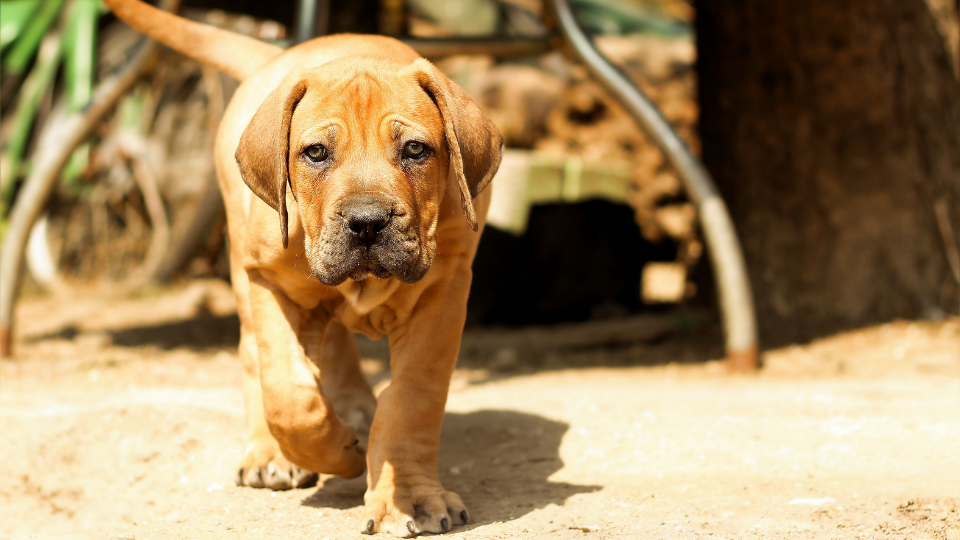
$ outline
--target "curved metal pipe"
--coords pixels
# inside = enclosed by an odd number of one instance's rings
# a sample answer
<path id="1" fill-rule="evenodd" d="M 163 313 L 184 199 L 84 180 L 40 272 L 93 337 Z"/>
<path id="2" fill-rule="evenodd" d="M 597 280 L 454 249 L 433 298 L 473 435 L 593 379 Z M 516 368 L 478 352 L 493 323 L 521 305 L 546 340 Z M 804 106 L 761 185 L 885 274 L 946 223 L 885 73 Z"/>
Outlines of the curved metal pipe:
<path id="1" fill-rule="evenodd" d="M 480 37 L 476 38 L 410 38 L 401 40 L 415 50 L 422 56 L 428 58 L 440 58 L 452 55 L 486 55 L 496 57 L 512 57 L 535 56 L 547 53 L 551 50 L 549 38 L 545 37 Z"/>
<path id="2" fill-rule="evenodd" d="M 662 150 L 679 175 L 688 195 L 697 208 L 702 228 L 716 277 L 723 322 L 728 366 L 733 370 L 747 371 L 759 368 L 755 313 L 750 285 L 740 244 L 726 206 L 708 172 L 675 133 L 656 107 L 632 82 L 603 57 L 577 23 L 568 0 L 549 0 L 545 4 L 553 23 L 564 40 L 568 53 L 585 65 L 588 70 L 621 104 Z"/>

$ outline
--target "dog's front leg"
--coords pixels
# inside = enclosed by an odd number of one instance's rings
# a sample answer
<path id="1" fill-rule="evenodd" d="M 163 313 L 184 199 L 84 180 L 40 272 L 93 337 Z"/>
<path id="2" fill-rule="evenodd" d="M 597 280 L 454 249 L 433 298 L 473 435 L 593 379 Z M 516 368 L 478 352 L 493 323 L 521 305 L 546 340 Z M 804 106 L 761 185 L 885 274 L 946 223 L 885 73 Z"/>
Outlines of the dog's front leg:
<path id="1" fill-rule="evenodd" d="M 426 289 L 407 323 L 389 333 L 391 354 L 391 383 L 378 397 L 378 405 L 371 432 L 368 454 L 368 490 L 365 496 L 366 508 L 360 527 L 363 533 L 386 532 L 401 537 L 415 536 L 422 532 L 443 533 L 454 525 L 466 523 L 468 518 L 466 507 L 456 493 L 446 491 L 438 479 L 438 453 L 441 428 L 451 375 L 456 363 L 465 317 L 471 274 L 469 262 L 453 262 L 461 268 L 446 275 L 451 277 Z"/>
<path id="2" fill-rule="evenodd" d="M 311 318 L 279 289 L 256 272 L 250 273 L 250 291 L 251 311 L 256 333 L 264 414 L 270 432 L 277 441 L 284 456 L 300 467 L 314 472 L 334 474 L 349 478 L 357 476 L 364 471 L 364 457 L 357 443 L 355 430 L 336 415 L 333 405 L 322 393 L 320 371 L 305 353 L 300 337 L 306 324 L 326 325 L 328 321 Z"/>

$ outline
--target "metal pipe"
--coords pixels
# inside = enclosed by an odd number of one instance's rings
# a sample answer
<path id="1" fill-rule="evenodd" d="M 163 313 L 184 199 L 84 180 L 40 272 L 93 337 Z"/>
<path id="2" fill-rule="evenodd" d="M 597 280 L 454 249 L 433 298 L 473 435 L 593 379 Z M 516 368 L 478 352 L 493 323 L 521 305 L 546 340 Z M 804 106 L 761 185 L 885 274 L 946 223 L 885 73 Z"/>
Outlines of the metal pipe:
<path id="1" fill-rule="evenodd" d="M 491 38 L 481 37 L 479 38 L 416 38 L 402 39 L 402 41 L 413 48 L 422 56 L 429 58 L 440 58 L 452 55 L 485 55 L 497 57 L 507 57 L 536 56 L 549 52 L 551 48 L 549 38 Z"/>
<path id="2" fill-rule="evenodd" d="M 599 52 L 578 24 L 568 0 L 548 0 L 545 5 L 553 23 L 564 40 L 568 53 L 584 64 L 587 69 L 621 104 L 659 147 L 678 173 L 688 195 L 697 208 L 702 228 L 716 277 L 723 322 L 728 366 L 736 371 L 749 371 L 759 368 L 755 313 L 750 285 L 740 244 L 726 206 L 708 172 L 679 138 L 652 102 Z"/>
<path id="3" fill-rule="evenodd" d="M 317 10 L 317 0 L 300 0 L 297 6 L 297 11 L 295 25 L 295 30 L 293 38 L 295 44 L 300 44 L 313 38 L 316 34 Z"/>

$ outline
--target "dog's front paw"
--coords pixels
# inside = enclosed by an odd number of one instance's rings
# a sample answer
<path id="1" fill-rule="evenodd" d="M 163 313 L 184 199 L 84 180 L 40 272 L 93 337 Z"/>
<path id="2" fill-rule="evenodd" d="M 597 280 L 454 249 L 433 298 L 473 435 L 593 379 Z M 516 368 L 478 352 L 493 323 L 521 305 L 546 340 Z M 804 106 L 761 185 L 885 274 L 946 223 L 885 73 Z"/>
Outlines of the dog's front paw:
<path id="1" fill-rule="evenodd" d="M 364 515 L 361 521 L 361 533 L 368 534 L 382 532 L 403 538 L 413 537 L 425 532 L 434 533 L 443 533 L 448 531 L 455 525 L 467 524 L 468 513 L 462 500 L 456 493 L 444 490 L 437 482 L 436 485 L 393 486 L 389 489 L 382 489 L 367 493 Z"/>
<path id="2" fill-rule="evenodd" d="M 283 456 L 276 441 L 271 438 L 269 442 L 259 441 L 251 443 L 246 451 L 236 478 L 237 485 L 258 488 L 268 488 L 274 490 L 286 490 L 294 488 L 308 488 L 316 485 L 319 477 L 317 473 L 305 470 L 293 464 Z"/>

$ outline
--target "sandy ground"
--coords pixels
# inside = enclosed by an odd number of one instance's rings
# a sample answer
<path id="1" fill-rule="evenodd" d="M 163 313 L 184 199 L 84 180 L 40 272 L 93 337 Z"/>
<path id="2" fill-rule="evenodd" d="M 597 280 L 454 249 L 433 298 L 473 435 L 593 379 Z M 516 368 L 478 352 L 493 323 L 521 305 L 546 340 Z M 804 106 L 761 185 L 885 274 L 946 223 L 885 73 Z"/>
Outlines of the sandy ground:
<path id="1" fill-rule="evenodd" d="M 647 539 L 728 538 L 960 539 L 960 325 L 955 318 L 939 322 L 899 322 L 770 352 L 763 372 L 756 376 L 732 376 L 707 356 L 649 366 L 648 357 L 670 360 L 670 345 L 633 347 L 607 363 L 605 350 L 557 356 L 537 369 L 524 369 L 524 358 L 492 363 L 464 358 L 451 389 L 441 448 L 441 477 L 447 488 L 459 492 L 471 511 L 472 523 L 447 535 L 452 538 Z M 209 282 L 126 300 L 86 297 L 26 299 L 19 307 L 18 359 L 0 364 L 0 538 L 165 539 L 273 538 L 358 539 L 364 482 L 328 477 L 320 487 L 280 492 L 235 487 L 232 480 L 241 455 L 243 416 L 230 294 Z M 388 383 L 381 358 L 364 363 L 379 389 Z M 681 342 L 676 357 L 697 356 Z"/>

